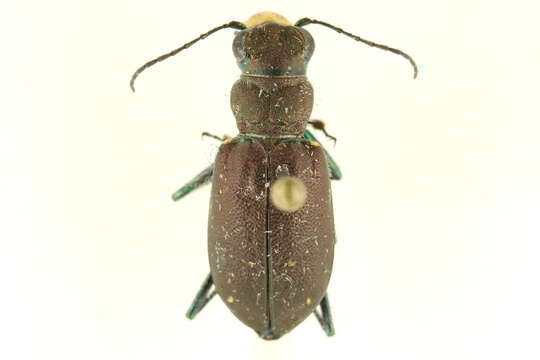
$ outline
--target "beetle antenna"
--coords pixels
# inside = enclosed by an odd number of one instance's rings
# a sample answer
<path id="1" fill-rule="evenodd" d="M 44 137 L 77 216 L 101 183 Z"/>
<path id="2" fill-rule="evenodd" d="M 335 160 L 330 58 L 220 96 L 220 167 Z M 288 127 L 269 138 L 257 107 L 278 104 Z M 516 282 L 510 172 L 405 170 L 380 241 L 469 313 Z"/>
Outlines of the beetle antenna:
<path id="1" fill-rule="evenodd" d="M 413 78 L 416 78 L 418 73 L 418 69 L 416 64 L 412 57 L 400 50 L 381 44 L 376 43 L 359 37 L 340 28 L 324 22 L 318 20 L 307 18 L 302 18 L 295 23 L 295 26 L 299 26 L 299 27 L 311 24 L 317 24 L 325 26 L 334 30 L 339 33 L 343 34 L 354 39 L 354 40 L 362 42 L 370 46 L 378 48 L 395 53 L 404 57 L 410 62 L 414 69 L 414 74 Z"/>
<path id="2" fill-rule="evenodd" d="M 197 38 L 170 52 L 166 54 L 160 56 L 146 63 L 137 69 L 132 76 L 130 82 L 130 87 L 134 93 L 135 91 L 134 83 L 137 78 L 143 71 L 157 63 L 175 55 L 181 51 L 187 49 L 198 41 L 204 39 L 210 35 L 222 29 L 231 28 L 241 30 L 246 29 L 246 25 L 240 22 L 236 21 L 231 21 L 230 23 L 224 24 L 213 29 L 201 35 Z"/>

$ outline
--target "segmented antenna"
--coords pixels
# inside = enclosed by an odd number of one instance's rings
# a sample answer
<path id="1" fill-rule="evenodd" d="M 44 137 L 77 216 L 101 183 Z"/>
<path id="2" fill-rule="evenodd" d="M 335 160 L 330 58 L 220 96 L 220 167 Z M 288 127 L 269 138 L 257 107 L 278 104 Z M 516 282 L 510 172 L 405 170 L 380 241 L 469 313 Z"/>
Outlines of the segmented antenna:
<path id="1" fill-rule="evenodd" d="M 317 24 L 325 26 L 334 30 L 339 33 L 343 34 L 354 39 L 354 40 L 362 42 L 370 46 L 378 48 L 389 51 L 402 56 L 410 62 L 414 69 L 414 74 L 413 78 L 416 78 L 418 73 L 418 69 L 416 64 L 411 56 L 400 50 L 381 44 L 376 43 L 359 37 L 342 29 L 327 23 L 318 20 L 307 18 L 302 18 L 295 23 L 295 26 L 299 26 L 299 27 L 311 24 Z"/>
<path id="2" fill-rule="evenodd" d="M 134 83 L 137 78 L 143 71 L 157 63 L 164 60 L 177 54 L 181 51 L 187 49 L 198 41 L 204 39 L 210 35 L 222 29 L 231 28 L 241 30 L 245 29 L 247 27 L 243 23 L 236 21 L 231 21 L 230 23 L 224 24 L 213 29 L 201 35 L 197 38 L 170 52 L 166 54 L 160 56 L 146 63 L 136 70 L 132 76 L 130 82 L 130 87 L 134 93 L 135 92 Z"/>

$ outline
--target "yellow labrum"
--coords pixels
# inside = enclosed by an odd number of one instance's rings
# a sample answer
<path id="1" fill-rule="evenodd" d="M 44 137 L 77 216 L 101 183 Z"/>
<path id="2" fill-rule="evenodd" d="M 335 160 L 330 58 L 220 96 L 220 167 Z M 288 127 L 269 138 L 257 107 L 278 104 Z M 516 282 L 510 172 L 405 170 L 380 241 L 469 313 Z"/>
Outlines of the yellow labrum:
<path id="1" fill-rule="evenodd" d="M 247 28 L 270 22 L 274 22 L 284 26 L 288 26 L 293 25 L 283 16 L 273 12 L 265 11 L 266 12 L 261 12 L 253 15 L 244 23 Z"/>

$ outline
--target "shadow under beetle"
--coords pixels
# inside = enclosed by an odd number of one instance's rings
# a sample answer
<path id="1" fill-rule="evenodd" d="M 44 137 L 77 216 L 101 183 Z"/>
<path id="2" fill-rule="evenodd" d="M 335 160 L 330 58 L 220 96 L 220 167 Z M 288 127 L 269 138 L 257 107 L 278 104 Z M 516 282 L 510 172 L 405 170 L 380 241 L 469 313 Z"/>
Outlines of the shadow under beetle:
<path id="1" fill-rule="evenodd" d="M 134 73 L 130 85 L 134 91 L 134 82 L 138 75 L 147 68 L 183 50 L 220 29 L 231 28 L 238 30 L 233 41 L 233 51 L 242 72 L 240 79 L 232 86 L 231 105 L 240 134 L 233 138 L 224 138 L 214 163 L 173 194 L 173 199 L 177 201 L 201 185 L 212 182 L 208 227 L 208 251 L 210 272 L 186 314 L 192 320 L 217 293 L 235 316 L 265 339 L 277 339 L 294 328 L 313 312 L 328 336 L 335 334 L 326 290 L 332 269 L 335 238 L 330 180 L 339 180 L 342 175 L 336 163 L 306 127 L 308 123 L 325 131 L 321 121 L 309 122 L 313 104 L 313 89 L 306 77 L 306 68 L 314 50 L 314 39 L 302 26 L 310 24 L 320 24 L 368 45 L 393 52 L 408 59 L 417 75 L 417 67 L 410 56 L 399 50 L 368 41 L 322 21 L 305 18 L 293 25 L 280 15 L 264 11 L 253 16 L 245 24 L 234 21 L 215 28 L 179 48 L 146 63 Z"/>

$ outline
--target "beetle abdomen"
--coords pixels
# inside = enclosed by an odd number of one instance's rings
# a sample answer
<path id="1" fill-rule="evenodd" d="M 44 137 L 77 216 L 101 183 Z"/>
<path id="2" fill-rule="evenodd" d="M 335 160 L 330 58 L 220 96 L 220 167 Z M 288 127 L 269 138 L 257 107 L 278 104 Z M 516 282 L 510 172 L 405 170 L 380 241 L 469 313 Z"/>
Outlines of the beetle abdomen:
<path id="1" fill-rule="evenodd" d="M 280 140 L 278 144 L 265 143 L 264 147 L 257 139 L 239 136 L 230 143 L 222 145 L 216 159 L 214 172 L 208 230 L 209 258 L 212 276 L 218 293 L 233 313 L 244 323 L 266 337 L 276 338 L 289 331 L 310 315 L 325 294 L 332 267 L 334 239 L 333 215 L 328 171 L 325 157 L 321 147 L 299 138 Z M 304 185 L 307 192 L 303 206 L 293 211 L 284 211 L 272 203 L 269 191 L 276 180 L 285 176 L 292 177 Z"/>

